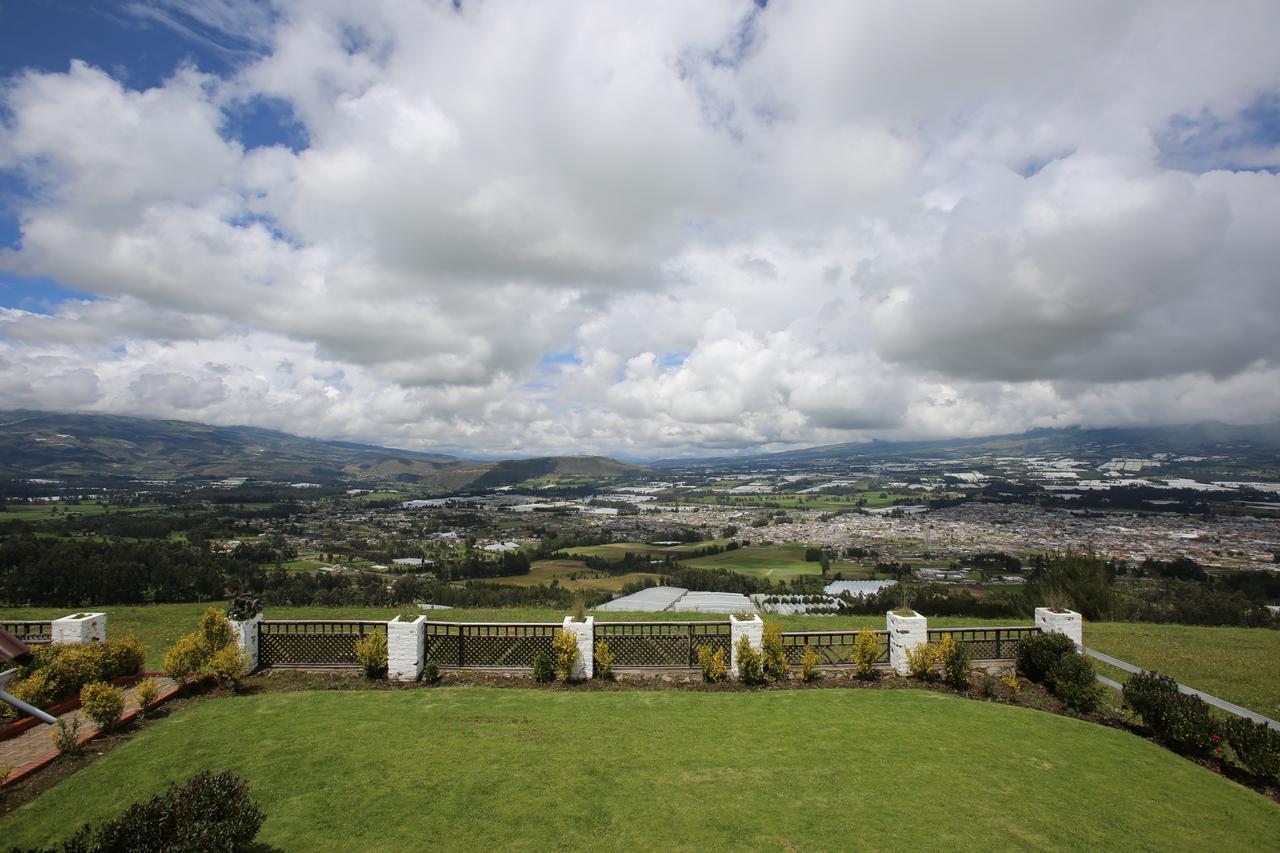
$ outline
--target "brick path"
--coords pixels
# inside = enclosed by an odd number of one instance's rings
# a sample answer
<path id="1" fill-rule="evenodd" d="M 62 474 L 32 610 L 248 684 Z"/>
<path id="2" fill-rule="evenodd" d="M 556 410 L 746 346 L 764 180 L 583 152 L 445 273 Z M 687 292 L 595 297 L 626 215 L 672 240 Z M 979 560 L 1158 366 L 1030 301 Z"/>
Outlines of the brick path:
<path id="1" fill-rule="evenodd" d="M 54 726 L 39 724 L 11 739 L 0 741 L 0 766 L 13 765 L 9 779 L 15 779 L 31 766 L 40 765 L 58 754 L 51 739 L 51 733 L 55 730 Z M 99 730 L 78 708 L 60 715 L 58 720 L 74 718 L 80 720 L 79 739 L 83 742 Z M 158 675 L 155 679 L 160 688 L 160 698 L 167 698 L 177 691 L 176 682 L 166 677 Z M 125 717 L 138 710 L 135 688 L 131 686 L 125 689 Z"/>

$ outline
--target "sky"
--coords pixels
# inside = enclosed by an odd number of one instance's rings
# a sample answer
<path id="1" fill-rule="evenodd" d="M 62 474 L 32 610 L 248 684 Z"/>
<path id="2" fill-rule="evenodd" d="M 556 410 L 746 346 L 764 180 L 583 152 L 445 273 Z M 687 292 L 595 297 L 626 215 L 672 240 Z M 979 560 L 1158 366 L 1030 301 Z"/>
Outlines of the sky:
<path id="1" fill-rule="evenodd" d="M 1116 2 L 619 2 L 367 0 L 0 0 L 0 406 L 157 416 L 472 455 L 608 454 L 637 459 L 755 452 L 846 441 L 999 434 L 1039 427 L 1278 422 L 1280 402 L 1280 4 L 1267 0 Z"/>

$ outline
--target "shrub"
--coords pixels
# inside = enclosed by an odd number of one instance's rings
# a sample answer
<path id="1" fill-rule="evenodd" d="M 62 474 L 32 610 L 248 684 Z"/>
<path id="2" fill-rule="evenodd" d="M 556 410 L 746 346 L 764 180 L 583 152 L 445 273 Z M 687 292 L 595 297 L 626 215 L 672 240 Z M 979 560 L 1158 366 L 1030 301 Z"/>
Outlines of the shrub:
<path id="1" fill-rule="evenodd" d="M 388 666 L 388 644 L 387 635 L 380 633 L 371 633 L 360 637 L 355 644 L 355 652 L 357 660 L 363 668 L 367 678 L 373 679 L 378 678 L 386 674 Z"/>
<path id="2" fill-rule="evenodd" d="M 954 688 L 960 690 L 967 690 L 969 683 L 969 677 L 972 660 L 972 652 L 968 645 L 956 642 L 950 634 L 944 636 L 938 647 L 939 661 L 945 681 Z"/>
<path id="3" fill-rule="evenodd" d="M 613 679 L 614 656 L 604 640 L 596 641 L 594 652 L 594 673 L 596 677 L 604 679 Z"/>
<path id="4" fill-rule="evenodd" d="M 1075 651 L 1075 643 L 1066 635 L 1055 633 L 1040 633 L 1021 642 L 1017 654 L 1017 668 L 1031 681 L 1043 683 L 1053 667 L 1064 654 Z"/>
<path id="5" fill-rule="evenodd" d="M 938 646 L 928 643 L 907 650 L 907 659 L 908 675 L 913 678 L 929 681 L 934 678 L 939 664 Z"/>
<path id="6" fill-rule="evenodd" d="M 704 680 L 709 683 L 721 682 L 727 678 L 728 666 L 724 648 L 701 645 L 698 650 L 698 657 Z"/>
<path id="7" fill-rule="evenodd" d="M 783 632 L 781 623 L 769 623 L 764 626 L 762 639 L 761 660 L 762 669 L 765 676 L 773 680 L 782 681 L 787 679 L 789 675 L 789 666 L 783 641 Z"/>
<path id="8" fill-rule="evenodd" d="M 754 685 L 763 683 L 765 679 L 762 656 L 760 652 L 753 647 L 746 636 L 740 636 L 736 648 L 736 660 L 739 680 L 745 684 Z"/>
<path id="9" fill-rule="evenodd" d="M 124 690 L 103 682 L 90 682 L 81 689 L 80 696 L 81 709 L 87 718 L 94 722 L 102 732 L 107 732 L 122 714 L 124 707 Z"/>
<path id="10" fill-rule="evenodd" d="M 239 690 L 240 682 L 247 675 L 251 661 L 238 644 L 230 644 L 217 651 L 210 659 L 207 665 L 207 670 L 217 681 L 221 686 L 230 686 L 235 690 Z"/>
<path id="11" fill-rule="evenodd" d="M 210 658 L 216 653 L 231 643 L 236 637 L 235 632 L 222 609 L 210 607 L 202 615 L 196 633 L 198 643 L 206 658 Z"/>
<path id="12" fill-rule="evenodd" d="M 1235 753 L 1239 763 L 1260 780 L 1275 783 L 1280 782 L 1280 732 L 1263 723 L 1256 723 L 1247 719 L 1233 716 L 1225 723 L 1225 736 Z"/>
<path id="13" fill-rule="evenodd" d="M 2 785 L 12 772 L 15 767 L 11 764 L 0 764 L 0 785 Z"/>
<path id="14" fill-rule="evenodd" d="M 1198 697 L 1193 695 L 1178 693 L 1168 707 L 1163 717 L 1163 731 L 1159 733 L 1162 739 L 1175 750 L 1198 756 L 1208 755 L 1221 746 L 1221 726 L 1211 713 L 1209 706 Z"/>
<path id="15" fill-rule="evenodd" d="M 991 673 L 984 671 L 980 673 L 979 682 L 979 690 L 981 695 L 985 698 L 990 699 L 994 697 L 996 693 L 997 680 Z"/>
<path id="16" fill-rule="evenodd" d="M 428 683 L 433 683 L 439 680 L 440 676 L 439 667 L 435 661 L 429 661 L 425 664 L 423 676 Z"/>
<path id="17" fill-rule="evenodd" d="M 1012 674 L 1005 674 L 999 679 L 1000 683 L 1013 694 L 1020 693 L 1020 684 L 1016 676 Z"/>
<path id="18" fill-rule="evenodd" d="M 1143 672 L 1133 675 L 1123 686 L 1122 693 L 1125 704 L 1140 718 L 1144 725 L 1159 736 L 1165 728 L 1165 719 L 1174 700 L 1179 694 L 1176 681 L 1170 677 L 1150 672 Z"/>
<path id="19" fill-rule="evenodd" d="M 561 679 L 568 682 L 574 678 L 574 668 L 579 656 L 579 652 L 577 636 L 572 632 L 562 629 L 558 629 L 553 637 L 552 646 L 556 668 Z"/>
<path id="20" fill-rule="evenodd" d="M 546 652 L 538 652 L 535 656 L 533 662 L 533 674 L 536 681 L 542 683 L 554 681 L 555 677 L 555 668 L 551 658 Z"/>
<path id="21" fill-rule="evenodd" d="M 142 680 L 137 683 L 135 689 L 135 697 L 139 705 L 139 717 L 143 714 L 146 708 L 152 704 L 158 699 L 160 691 L 158 684 L 155 679 L 150 677 Z"/>
<path id="22" fill-rule="evenodd" d="M 803 681 L 807 683 L 815 680 L 819 675 L 817 668 L 819 661 L 818 655 L 814 647 L 810 646 L 806 646 L 803 653 L 801 661 L 801 676 Z"/>
<path id="23" fill-rule="evenodd" d="M 199 674 L 207 660 L 196 633 L 181 636 L 165 653 L 162 664 L 166 674 L 181 684 L 185 682 L 190 676 Z"/>
<path id="24" fill-rule="evenodd" d="M 1064 700 L 1068 707 L 1080 713 L 1090 713 L 1096 708 L 1100 698 L 1101 689 L 1097 683 L 1093 666 L 1085 656 L 1074 651 L 1062 655 L 1047 675 L 1047 682 L 1054 693 Z"/>
<path id="25" fill-rule="evenodd" d="M 50 735 L 52 742 L 60 755 L 74 755 L 79 753 L 80 747 L 78 742 L 80 726 L 80 722 L 78 718 L 68 716 L 59 718 L 57 723 Z"/>
<path id="26" fill-rule="evenodd" d="M 228 771 L 215 774 L 205 770 L 182 785 L 173 784 L 164 792 L 144 802 L 134 804 L 118 817 L 95 827 L 85 824 L 63 847 L 63 851 L 124 851 L 128 850 L 173 851 L 199 850 L 223 853 L 248 849 L 266 816 L 249 796 L 247 782 Z"/>
<path id="27" fill-rule="evenodd" d="M 874 678 L 878 673 L 875 663 L 880 654 L 880 639 L 872 630 L 862 629 L 855 639 L 853 654 L 855 673 L 858 678 L 865 679 Z"/>
<path id="28" fill-rule="evenodd" d="M 47 707 L 76 697 L 84 685 L 93 681 L 109 681 L 115 678 L 136 674 L 144 662 L 144 648 L 130 635 L 117 640 L 97 643 L 49 646 L 36 651 L 32 662 L 20 668 L 18 675 L 6 689 L 16 697 L 38 707 Z M 0 703 L 0 709 L 9 709 L 8 705 Z"/>

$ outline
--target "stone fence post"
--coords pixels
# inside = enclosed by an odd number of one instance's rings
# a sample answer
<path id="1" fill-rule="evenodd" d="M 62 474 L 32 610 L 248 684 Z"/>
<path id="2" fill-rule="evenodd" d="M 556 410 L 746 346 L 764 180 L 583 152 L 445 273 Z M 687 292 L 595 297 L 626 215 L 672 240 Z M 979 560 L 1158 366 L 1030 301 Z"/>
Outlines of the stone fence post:
<path id="1" fill-rule="evenodd" d="M 731 614 L 730 619 L 730 675 L 735 678 L 739 677 L 738 654 L 738 645 L 741 637 L 746 637 L 750 646 L 758 651 L 762 651 L 764 624 L 758 615 L 753 615 L 750 619 L 742 620 Z"/>
<path id="2" fill-rule="evenodd" d="M 594 677 L 594 616 L 588 616 L 584 622 L 574 621 L 572 617 L 565 617 L 562 629 L 574 635 L 577 641 L 578 655 L 574 665 L 573 674 L 573 679 L 589 679 Z"/>
<path id="3" fill-rule="evenodd" d="M 259 644 L 260 626 L 264 618 L 261 611 L 246 619 L 238 620 L 228 616 L 228 620 L 236 637 L 236 642 L 249 660 L 249 674 L 257 671 L 259 664 Z"/>
<path id="4" fill-rule="evenodd" d="M 900 615 L 892 610 L 886 613 L 886 625 L 889 637 L 890 665 L 898 675 L 905 676 L 909 674 L 907 654 L 928 642 L 927 618 L 913 611 L 908 615 Z"/>
<path id="5" fill-rule="evenodd" d="M 103 642 L 106 638 L 107 614 L 99 612 L 81 612 L 54 620 L 51 624 L 51 644 L 65 644 Z"/>
<path id="6" fill-rule="evenodd" d="M 1044 633 L 1059 633 L 1070 637 L 1078 649 L 1083 649 L 1083 617 L 1077 612 L 1066 610 L 1057 611 L 1047 607 L 1036 607 L 1035 612 L 1035 625 Z"/>
<path id="7" fill-rule="evenodd" d="M 421 677 L 425 664 L 424 644 L 426 615 L 422 615 L 409 622 L 403 622 L 399 616 L 387 623 L 388 678 L 393 681 L 410 682 L 416 681 Z"/>

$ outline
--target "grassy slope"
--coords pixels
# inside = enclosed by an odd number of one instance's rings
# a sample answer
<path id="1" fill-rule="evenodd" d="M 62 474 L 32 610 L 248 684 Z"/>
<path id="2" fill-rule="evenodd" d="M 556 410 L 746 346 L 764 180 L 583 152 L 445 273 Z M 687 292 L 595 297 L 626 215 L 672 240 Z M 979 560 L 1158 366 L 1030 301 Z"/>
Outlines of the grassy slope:
<path id="1" fill-rule="evenodd" d="M 198 769 L 228 767 L 245 775 L 268 816 L 258 841 L 287 850 L 340 849 L 642 848 L 959 848 L 1249 849 L 1280 832 L 1280 807 L 1128 733 L 1037 712 L 918 691 L 794 691 L 748 694 L 684 693 L 558 693 L 509 689 L 447 688 L 396 692 L 282 693 L 205 702 L 177 714 L 53 789 L 3 823 L 6 845 L 48 844 L 65 835 L 77 820 L 100 819 Z M 912 794 L 898 795 L 896 778 L 921 782 Z"/>
<path id="2" fill-rule="evenodd" d="M 1280 719 L 1280 631 L 1261 629 L 1115 623 L 1090 623 L 1085 626 L 1086 645 L 1138 666 L 1162 672 L 1184 683 L 1276 719 Z"/>

